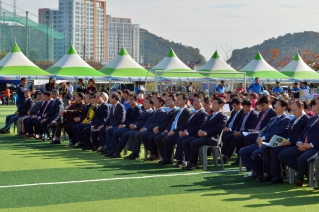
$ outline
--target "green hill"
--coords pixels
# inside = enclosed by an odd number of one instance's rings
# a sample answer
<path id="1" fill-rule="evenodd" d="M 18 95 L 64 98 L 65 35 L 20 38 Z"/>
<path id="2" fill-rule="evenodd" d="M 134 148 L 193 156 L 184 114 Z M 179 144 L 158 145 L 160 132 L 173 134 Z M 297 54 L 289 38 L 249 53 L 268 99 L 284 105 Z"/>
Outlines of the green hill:
<path id="1" fill-rule="evenodd" d="M 166 56 L 170 49 L 172 47 L 178 57 L 184 62 L 189 63 L 189 67 L 195 65 L 195 63 L 199 64 L 203 64 L 206 62 L 204 57 L 199 53 L 199 49 L 188 46 L 168 40 L 151 33 L 144 29 L 140 30 L 146 32 L 141 32 L 140 38 L 141 40 L 141 50 L 140 54 L 143 55 L 144 60 L 144 64 L 156 65 L 159 62 Z M 144 53 L 142 52 L 144 47 Z M 142 45 L 144 41 L 144 46 Z"/>
<path id="2" fill-rule="evenodd" d="M 271 61 L 270 64 L 276 67 L 279 62 L 285 60 L 291 60 L 294 55 L 298 52 L 303 58 L 303 52 L 307 51 L 308 52 L 319 53 L 319 33 L 311 31 L 306 31 L 304 32 L 300 32 L 291 34 L 291 33 L 286 34 L 282 36 L 275 38 L 274 37 L 264 41 L 260 44 L 250 47 L 240 49 L 236 49 L 232 51 L 232 56 L 228 61 L 234 68 L 239 69 L 245 66 L 248 62 L 254 58 L 254 57 L 258 50 L 262 55 L 266 61 Z M 270 49 L 276 49 L 280 50 L 277 60 L 271 60 L 270 56 L 271 58 Z"/>

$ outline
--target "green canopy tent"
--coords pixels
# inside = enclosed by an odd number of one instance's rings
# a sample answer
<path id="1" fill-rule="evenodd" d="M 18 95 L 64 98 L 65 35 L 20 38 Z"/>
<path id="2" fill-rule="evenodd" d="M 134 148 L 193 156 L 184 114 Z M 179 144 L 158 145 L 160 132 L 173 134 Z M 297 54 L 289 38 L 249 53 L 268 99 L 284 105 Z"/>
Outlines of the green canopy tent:
<path id="1" fill-rule="evenodd" d="M 122 47 L 122 48 L 116 57 L 108 64 L 101 69 L 100 72 L 104 74 L 108 80 L 117 81 L 131 82 L 132 81 L 154 81 L 154 74 L 149 72 L 132 59 L 130 55 L 129 55 L 124 47 Z"/>
<path id="2" fill-rule="evenodd" d="M 201 81 L 204 77 L 201 75 L 195 72 L 187 66 L 178 58 L 172 48 L 170 50 L 166 57 L 150 70 L 152 73 L 156 73 L 158 70 L 157 74 L 160 78 L 161 80 L 178 81 Z M 177 73 L 180 72 L 182 73 Z"/>
<path id="3" fill-rule="evenodd" d="M 96 80 L 101 80 L 105 78 L 105 75 L 100 72 L 96 70 L 85 62 L 77 53 L 73 46 L 71 46 L 68 51 L 58 62 L 48 69 L 47 70 L 50 74 L 54 76 L 58 79 L 61 80 L 65 80 L 82 78 L 86 80 L 93 78 Z"/>
<path id="4" fill-rule="evenodd" d="M 228 80 L 235 78 L 238 79 L 242 79 L 245 77 L 242 75 L 237 74 L 240 73 L 234 69 L 223 60 L 220 56 L 217 50 L 216 50 L 213 55 L 208 62 L 207 62 L 201 67 L 196 71 L 207 72 L 207 74 L 200 73 L 206 77 L 213 78 L 215 81 Z"/>
<path id="5" fill-rule="evenodd" d="M 10 52 L 0 61 L 0 78 L 2 79 L 13 80 L 22 79 L 20 78 L 25 77 L 30 80 L 41 79 L 48 79 L 50 74 L 41 69 L 29 60 L 21 51 L 17 44 L 15 43 L 12 48 Z"/>
<path id="6" fill-rule="evenodd" d="M 246 66 L 242 68 L 239 72 L 245 72 L 248 79 L 249 78 L 254 79 L 255 77 L 259 77 L 261 81 L 267 81 L 265 82 L 276 81 L 283 81 L 287 80 L 287 76 L 281 73 L 268 64 L 263 58 L 259 52 L 258 52 L 254 58 L 254 59 L 249 62 Z"/>
<path id="7" fill-rule="evenodd" d="M 302 80 L 310 82 L 315 82 L 319 81 L 319 74 L 316 72 L 305 63 L 302 59 L 298 53 L 297 53 L 291 62 L 287 64 L 284 68 L 279 71 L 284 74 L 290 78 L 292 80 Z"/>

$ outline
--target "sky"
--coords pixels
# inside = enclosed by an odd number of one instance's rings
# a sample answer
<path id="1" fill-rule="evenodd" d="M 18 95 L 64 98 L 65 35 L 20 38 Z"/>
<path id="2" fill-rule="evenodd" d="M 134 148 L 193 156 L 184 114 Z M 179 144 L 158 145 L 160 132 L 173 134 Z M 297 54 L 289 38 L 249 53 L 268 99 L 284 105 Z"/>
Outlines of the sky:
<path id="1" fill-rule="evenodd" d="M 227 57 L 222 48 L 228 50 L 249 47 L 260 43 L 269 38 L 276 37 L 290 33 L 306 31 L 319 31 L 319 20 L 318 16 L 319 2 L 314 0 L 249 0 L 158 0 L 106 0 L 107 4 L 107 14 L 116 17 L 120 17 L 131 18 L 134 24 L 140 24 L 140 27 L 146 29 L 150 32 L 169 40 L 200 49 L 200 53 L 207 59 L 211 57 L 215 50 L 219 51 L 223 58 Z M 30 11 L 32 13 L 37 14 L 38 8 L 58 8 L 58 0 L 17 0 L 17 7 Z M 1 0 L 8 3 L 12 3 L 12 0 Z"/>

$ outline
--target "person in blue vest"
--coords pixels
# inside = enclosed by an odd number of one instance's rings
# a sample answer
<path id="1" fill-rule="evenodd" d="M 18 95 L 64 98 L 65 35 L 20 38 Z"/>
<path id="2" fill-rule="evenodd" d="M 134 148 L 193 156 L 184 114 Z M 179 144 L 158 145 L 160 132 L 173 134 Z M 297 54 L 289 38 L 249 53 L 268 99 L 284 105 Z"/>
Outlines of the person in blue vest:
<path id="1" fill-rule="evenodd" d="M 277 80 L 276 85 L 273 89 L 273 93 L 282 93 L 283 92 L 283 88 L 280 86 L 280 82 L 278 81 Z"/>
<path id="2" fill-rule="evenodd" d="M 263 91 L 264 91 L 264 90 L 263 86 L 259 83 L 259 77 L 256 77 L 255 79 L 255 83 L 251 84 L 247 89 L 247 92 L 250 93 L 250 92 L 259 93 Z"/>
<path id="3" fill-rule="evenodd" d="M 298 82 L 295 82 L 293 88 L 290 90 L 294 93 L 301 91 L 300 90 Z"/>
<path id="4" fill-rule="evenodd" d="M 310 87 L 309 87 L 307 82 L 301 82 L 300 89 L 303 90 L 310 89 Z"/>
<path id="5" fill-rule="evenodd" d="M 225 86 L 225 82 L 223 79 L 220 84 L 216 87 L 216 91 L 219 93 L 224 93 L 226 90 Z"/>

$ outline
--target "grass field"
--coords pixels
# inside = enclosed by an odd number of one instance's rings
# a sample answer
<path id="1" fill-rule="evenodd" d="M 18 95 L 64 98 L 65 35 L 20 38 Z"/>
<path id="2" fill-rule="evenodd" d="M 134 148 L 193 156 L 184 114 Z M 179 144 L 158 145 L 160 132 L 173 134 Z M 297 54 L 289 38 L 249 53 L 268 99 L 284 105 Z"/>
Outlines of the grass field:
<path id="1" fill-rule="evenodd" d="M 211 211 L 215 210 L 224 211 L 280 211 L 284 210 L 295 211 L 312 211 L 319 206 L 319 193 L 305 186 L 300 188 L 288 184 L 287 180 L 281 185 L 270 185 L 243 178 L 243 174 L 239 174 L 237 169 L 226 164 L 225 170 L 213 167 L 211 157 L 210 159 L 207 173 L 200 170 L 191 172 L 175 169 L 170 166 L 160 167 L 154 162 L 146 162 L 142 160 L 130 161 L 122 159 L 110 159 L 89 151 L 84 152 L 78 149 L 68 149 L 64 147 L 67 143 L 51 147 L 48 142 L 32 140 L 26 140 L 16 137 L 12 133 L 8 135 L 0 135 L 0 211 Z M 0 106 L 0 126 L 2 127 L 6 115 L 11 113 L 16 109 L 12 106 Z"/>

